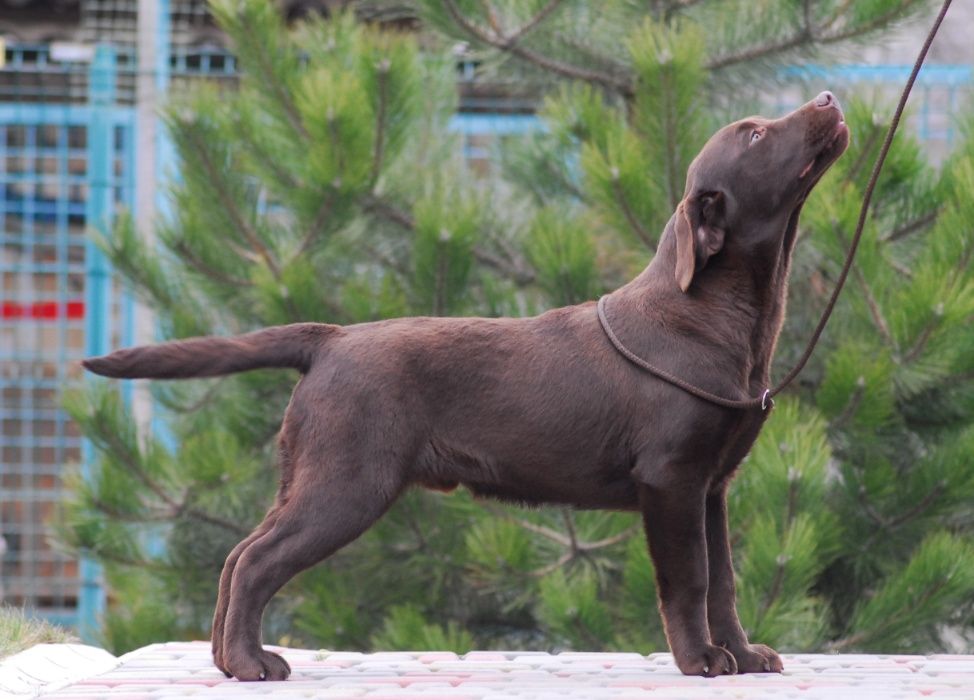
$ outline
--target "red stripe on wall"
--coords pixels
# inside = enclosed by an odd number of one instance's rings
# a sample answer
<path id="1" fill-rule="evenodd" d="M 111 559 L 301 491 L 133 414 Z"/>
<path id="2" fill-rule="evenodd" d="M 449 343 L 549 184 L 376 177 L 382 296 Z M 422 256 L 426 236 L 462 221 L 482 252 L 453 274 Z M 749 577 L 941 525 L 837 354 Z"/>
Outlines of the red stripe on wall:
<path id="1" fill-rule="evenodd" d="M 53 301 L 39 301 L 27 304 L 7 301 L 0 302 L 0 316 L 4 319 L 37 320 L 56 320 L 61 318 L 74 319 L 80 319 L 84 317 L 84 301 L 75 300 L 64 303 Z"/>

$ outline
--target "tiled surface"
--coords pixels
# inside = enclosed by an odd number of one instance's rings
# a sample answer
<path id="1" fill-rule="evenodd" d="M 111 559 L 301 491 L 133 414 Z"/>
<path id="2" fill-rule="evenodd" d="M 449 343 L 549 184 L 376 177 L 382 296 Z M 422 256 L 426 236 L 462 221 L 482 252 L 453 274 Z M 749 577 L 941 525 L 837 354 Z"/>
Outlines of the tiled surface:
<path id="1" fill-rule="evenodd" d="M 778 675 L 742 675 L 712 679 L 682 677 L 667 654 L 627 654 L 504 652 L 473 652 L 460 657 L 448 652 L 367 654 L 271 648 L 285 655 L 294 672 L 286 682 L 241 683 L 226 678 L 212 666 L 207 642 L 155 644 L 122 657 L 117 668 L 45 695 L 45 699 L 56 700 L 160 700 L 171 698 L 230 699 L 272 695 L 283 698 L 365 698 L 371 700 L 472 700 L 646 698 L 836 699 L 891 700 L 902 698 L 974 698 L 974 656 L 784 655 L 785 673 Z"/>

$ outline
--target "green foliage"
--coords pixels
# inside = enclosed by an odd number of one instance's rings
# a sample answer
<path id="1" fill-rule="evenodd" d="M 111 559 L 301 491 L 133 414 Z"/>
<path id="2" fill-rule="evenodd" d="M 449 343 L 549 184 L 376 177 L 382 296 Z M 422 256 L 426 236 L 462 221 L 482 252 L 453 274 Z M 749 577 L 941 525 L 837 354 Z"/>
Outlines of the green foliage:
<path id="1" fill-rule="evenodd" d="M 2 605 L 0 609 L 0 660 L 28 649 L 38 644 L 55 644 L 74 643 L 78 641 L 70 632 L 42 620 L 29 616 L 23 609 Z"/>
<path id="2" fill-rule="evenodd" d="M 473 262 L 472 250 L 475 243 L 481 219 L 481 213 L 476 201 L 463 201 L 457 192 L 449 190 L 447 185 L 436 183 L 434 191 L 415 203 L 415 242 L 413 251 L 414 279 L 418 307 L 435 316 L 448 315 L 462 307 Z"/>
<path id="3" fill-rule="evenodd" d="M 444 626 L 427 623 L 422 613 L 407 604 L 392 607 L 382 627 L 372 638 L 371 645 L 375 649 L 426 651 L 448 649 L 463 653 L 474 648 L 474 641 L 471 635 L 462 629 L 452 620 Z"/>
<path id="4" fill-rule="evenodd" d="M 538 281 L 551 301 L 559 306 L 580 303 L 597 295 L 597 273 L 595 267 L 595 250 L 585 221 L 577 217 L 577 212 L 547 208 L 539 211 L 527 233 L 525 241 L 525 251 L 538 276 Z"/>
<path id="5" fill-rule="evenodd" d="M 557 647 L 566 642 L 570 648 L 602 648 L 611 640 L 614 627 L 609 608 L 601 597 L 598 582 L 591 571 L 585 570 L 569 575 L 559 569 L 542 582 L 540 591 L 542 603 L 539 613 L 540 620 L 554 637 L 552 641 Z"/>
<path id="6" fill-rule="evenodd" d="M 902 569 L 889 575 L 879 590 L 856 610 L 849 629 L 858 630 L 843 642 L 842 647 L 854 645 L 864 647 L 880 644 L 888 650 L 914 650 L 918 646 L 931 644 L 929 637 L 937 631 L 930 628 L 929 620 L 937 620 L 942 625 L 963 623 L 966 607 L 957 603 L 968 598 L 974 587 L 974 550 L 969 543 L 943 532 L 928 536 Z"/>
<path id="7" fill-rule="evenodd" d="M 664 196 L 654 209 L 658 212 L 654 218 L 647 219 L 653 231 L 660 230 L 667 217 L 664 212 L 671 212 L 682 198 L 687 168 L 710 130 L 704 117 L 707 75 L 704 66 L 708 48 L 703 28 L 693 23 L 675 22 L 667 25 L 647 18 L 641 27 L 630 36 L 628 45 L 637 79 L 635 101 L 630 121 L 638 133 L 640 146 L 646 150 L 646 160 L 663 169 L 661 178 L 664 184 Z"/>
<path id="8" fill-rule="evenodd" d="M 237 332 L 271 324 L 315 320 L 347 324 L 403 315 L 518 314 L 591 299 L 642 269 L 682 192 L 686 167 L 714 126 L 751 111 L 758 90 L 771 91 L 769 67 L 834 43 L 870 36 L 924 8 L 927 2 L 690 2 L 622 3 L 425 0 L 419 3 L 429 33 L 416 37 L 362 25 L 349 13 L 285 26 L 270 0 L 216 0 L 213 13 L 232 41 L 244 73 L 233 91 L 204 86 L 174 96 L 165 116 L 182 177 L 170 187 L 171 216 L 155 225 L 159 246 L 150 249 L 127 216 L 99 243 L 136 294 L 153 307 L 165 337 Z M 800 387 L 781 399 L 731 489 L 730 513 L 741 621 L 754 640 L 789 650 L 930 651 L 943 648 L 947 629 L 969 637 L 974 620 L 974 554 L 970 540 L 974 494 L 974 275 L 974 124 L 970 121 L 966 138 L 940 169 L 929 166 L 916 140 L 900 132 L 881 178 L 853 276 Z M 357 649 L 564 648 L 662 650 L 666 644 L 656 608 L 652 564 L 635 514 L 530 510 L 474 501 L 467 493 L 410 492 L 366 535 L 288 585 L 265 616 L 265 641 Z M 74 476 L 58 525 L 62 545 L 104 561 L 114 600 L 104 624 L 106 642 L 115 652 L 163 638 L 206 636 L 222 560 L 268 508 L 274 489 L 274 438 L 295 377 L 288 372 L 260 371 L 209 381 L 155 384 L 152 391 L 171 440 L 142 436 L 114 387 L 95 381 L 70 396 L 67 408 L 98 453 L 90 480 Z M 885 129 L 883 104 L 850 101 L 842 95 L 853 143 L 805 206 L 778 364 L 787 366 L 802 347 L 846 252 L 872 161 Z M 500 144 L 497 168 L 479 178 L 465 164 L 447 122 L 456 109 L 454 55 L 444 47 L 462 39 L 485 77 L 514 80 L 542 97 L 541 131 Z"/>
<path id="9" fill-rule="evenodd" d="M 742 623 L 751 636 L 788 648 L 812 649 L 821 642 L 827 631 L 823 622 L 825 604 L 813 591 L 816 582 L 837 551 L 841 541 L 841 529 L 834 514 L 821 507 L 829 492 L 828 469 L 831 456 L 824 422 L 814 411 L 794 400 L 784 399 L 780 401 L 731 490 L 730 508 L 731 528 L 742 540 L 735 550 L 738 577 L 738 608 Z"/>

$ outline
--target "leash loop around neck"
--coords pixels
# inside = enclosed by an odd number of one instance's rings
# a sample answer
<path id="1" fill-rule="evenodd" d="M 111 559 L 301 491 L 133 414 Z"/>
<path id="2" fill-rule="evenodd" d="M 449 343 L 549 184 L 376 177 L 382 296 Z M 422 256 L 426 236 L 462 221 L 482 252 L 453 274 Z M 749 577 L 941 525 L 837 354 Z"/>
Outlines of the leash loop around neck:
<path id="1" fill-rule="evenodd" d="M 605 334 L 617 351 L 632 363 L 653 375 L 697 397 L 723 407 L 739 409 L 760 407 L 763 411 L 774 405 L 770 389 L 765 391 L 761 397 L 739 400 L 727 399 L 700 388 L 666 371 L 654 366 L 631 351 L 621 342 L 610 326 L 606 312 L 606 302 L 608 294 L 599 299 L 597 306 L 597 312 L 599 321 Z"/>
<path id="2" fill-rule="evenodd" d="M 829 319 L 850 272 L 863 231 L 874 189 L 916 78 L 950 5 L 952 0 L 944 0 L 943 5 L 921 48 L 892 118 L 884 142 L 876 160 L 865 191 L 856 230 L 852 238 L 845 262 L 833 292 L 803 353 L 796 364 L 776 386 L 765 389 L 761 396 L 740 400 L 727 399 L 713 394 L 650 364 L 625 347 L 612 330 L 607 317 L 605 308 L 607 295 L 600 298 L 597 305 L 598 319 L 606 335 L 616 350 L 634 364 L 661 379 L 697 397 L 723 407 L 739 409 L 760 408 L 765 412 L 774 406 L 773 397 L 782 391 L 802 371 L 812 354 Z"/>

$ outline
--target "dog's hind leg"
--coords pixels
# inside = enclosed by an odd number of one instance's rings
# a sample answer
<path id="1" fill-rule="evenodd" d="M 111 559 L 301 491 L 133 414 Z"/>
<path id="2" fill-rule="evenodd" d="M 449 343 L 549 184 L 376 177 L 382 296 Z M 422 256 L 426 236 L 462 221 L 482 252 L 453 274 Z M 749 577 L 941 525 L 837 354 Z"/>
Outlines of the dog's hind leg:
<path id="1" fill-rule="evenodd" d="M 349 468 L 307 474 L 305 483 L 293 484 L 289 490 L 290 498 L 279 506 L 276 520 L 268 531 L 250 543 L 239 556 L 231 574 L 230 593 L 223 638 L 223 662 L 227 671 L 240 680 L 285 680 L 291 671 L 282 657 L 261 648 L 260 627 L 263 610 L 276 591 L 295 575 L 325 558 L 358 537 L 384 513 L 401 491 L 402 483 L 387 469 L 359 465 Z"/>
<path id="2" fill-rule="evenodd" d="M 270 530 L 276 519 L 276 512 L 277 506 L 275 505 L 250 535 L 233 548 L 226 560 L 219 579 L 218 596 L 215 609 L 211 633 L 211 639 L 212 653 L 215 666 L 228 677 L 232 676 L 224 663 L 223 644 L 225 620 L 230 598 L 231 577 L 237 561 L 247 547 Z"/>

